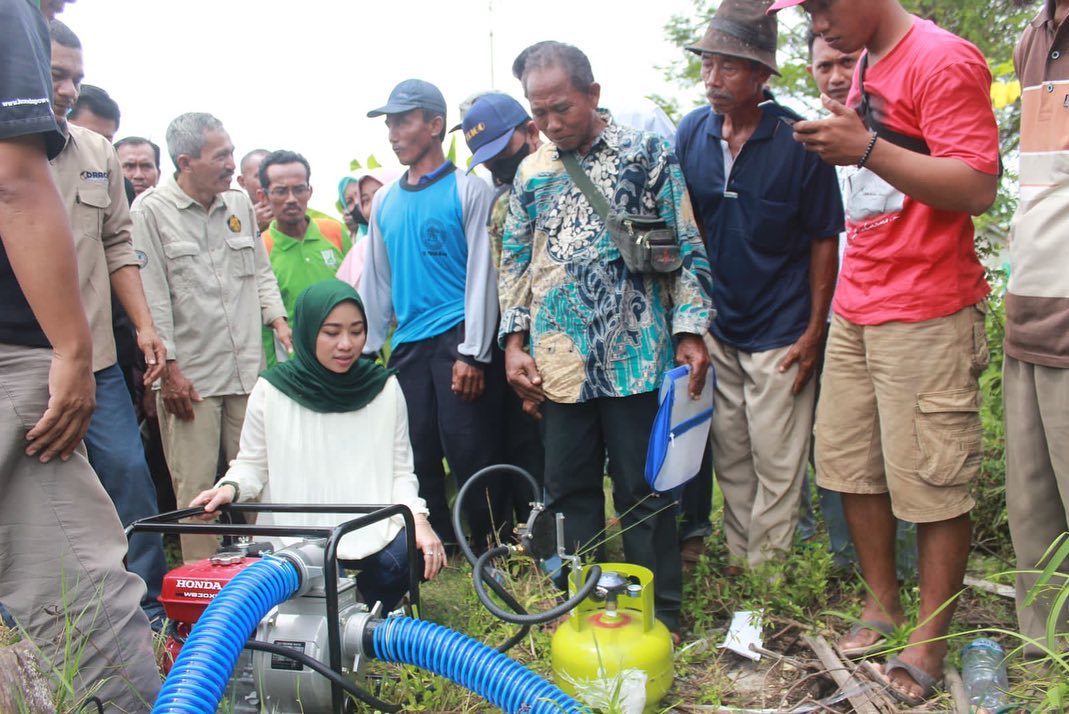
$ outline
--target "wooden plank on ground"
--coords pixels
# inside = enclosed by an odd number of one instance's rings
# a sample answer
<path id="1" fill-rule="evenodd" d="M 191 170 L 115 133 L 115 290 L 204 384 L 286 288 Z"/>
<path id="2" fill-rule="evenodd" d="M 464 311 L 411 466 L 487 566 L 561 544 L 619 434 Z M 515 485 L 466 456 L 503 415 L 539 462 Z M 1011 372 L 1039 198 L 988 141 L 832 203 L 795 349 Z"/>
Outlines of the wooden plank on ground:
<path id="1" fill-rule="evenodd" d="M 953 709 L 956 714 L 969 714 L 969 704 L 966 694 L 964 684 L 962 678 L 957 669 L 948 663 L 944 663 L 944 680 L 946 689 L 950 693 L 953 704 Z"/>
<path id="2" fill-rule="evenodd" d="M 863 683 L 853 673 L 852 669 L 845 664 L 834 651 L 829 643 L 822 636 L 812 637 L 803 634 L 802 639 L 817 656 L 827 673 L 835 682 L 841 691 L 847 691 L 857 687 Z M 868 696 L 868 691 L 846 697 L 857 714 L 883 714 L 883 710 Z"/>
<path id="3" fill-rule="evenodd" d="M 1015 599 L 1015 588 L 1009 585 L 992 583 L 992 582 L 966 575 L 963 582 L 967 586 L 972 587 L 1010 599 Z"/>
<path id="4" fill-rule="evenodd" d="M 52 691 L 47 678 L 43 674 L 45 670 L 35 647 L 31 642 L 25 640 L 8 647 L 0 648 L 0 712 L 26 712 L 30 714 L 55 714 Z"/>

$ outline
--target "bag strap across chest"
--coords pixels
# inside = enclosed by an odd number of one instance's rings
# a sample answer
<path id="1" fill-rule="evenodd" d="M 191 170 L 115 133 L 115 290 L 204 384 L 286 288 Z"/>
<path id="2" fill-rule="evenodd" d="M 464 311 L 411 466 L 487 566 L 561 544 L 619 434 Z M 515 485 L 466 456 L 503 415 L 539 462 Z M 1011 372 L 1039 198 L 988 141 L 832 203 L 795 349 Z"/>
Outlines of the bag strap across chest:
<path id="1" fill-rule="evenodd" d="M 595 185 L 589 176 L 581 166 L 573 151 L 560 151 L 559 157 L 569 175 L 602 220 L 607 223 L 609 212 L 609 205 L 607 199 Z"/>

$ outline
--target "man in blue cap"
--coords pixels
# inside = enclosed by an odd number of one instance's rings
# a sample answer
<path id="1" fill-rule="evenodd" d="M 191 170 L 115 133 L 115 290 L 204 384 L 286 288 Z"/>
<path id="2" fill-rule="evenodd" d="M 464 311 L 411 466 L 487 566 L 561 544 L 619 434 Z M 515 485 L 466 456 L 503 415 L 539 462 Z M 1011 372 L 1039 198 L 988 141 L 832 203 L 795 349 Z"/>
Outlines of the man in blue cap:
<path id="1" fill-rule="evenodd" d="M 361 287 L 365 302 L 368 331 L 367 353 L 383 347 L 392 319 L 397 318 L 389 364 L 396 369 L 409 409 L 409 431 L 421 496 L 427 501 L 433 528 L 447 542 L 452 540 L 442 461 L 443 455 L 460 484 L 481 468 L 499 461 L 500 401 L 505 390 L 501 364 L 491 369 L 492 347 L 498 317 L 496 282 L 485 225 L 493 195 L 487 183 L 458 170 L 444 155 L 442 144 L 446 131 L 446 102 L 437 87 L 423 80 L 408 79 L 395 86 L 386 105 L 367 113 L 369 117 L 385 116 L 390 143 L 400 163 L 409 167 L 400 180 L 376 194 L 371 206 L 366 262 Z M 471 494 L 467 516 L 474 548 L 485 549 L 492 526 L 504 524 L 500 517 L 492 517 L 488 502 L 498 503 L 498 489 L 490 495 Z"/>
<path id="2" fill-rule="evenodd" d="M 521 104 L 505 93 L 490 92 L 475 98 L 460 124 L 468 147 L 473 153 L 468 174 L 481 164 L 491 172 L 495 186 L 495 195 L 487 220 L 487 226 L 494 267 L 499 267 L 502 241 L 513 183 L 519 164 L 541 145 L 539 131 Z M 541 484 L 545 465 L 544 449 L 536 420 L 542 419 L 535 402 L 525 402 L 512 390 L 506 388 L 502 406 L 504 461 L 528 471 Z M 511 503 L 511 510 L 517 521 L 525 522 L 530 514 L 530 496 L 528 486 L 516 478 L 512 488 L 506 488 L 503 502 Z M 496 356 L 503 361 L 503 352 Z M 494 345 L 495 353 L 501 349 Z"/>
<path id="3" fill-rule="evenodd" d="M 481 164 L 489 170 L 494 180 L 496 191 L 488 222 L 488 227 L 495 268 L 499 263 L 502 237 L 508 210 L 508 201 L 514 177 L 521 162 L 541 145 L 539 133 L 530 116 L 516 100 L 504 93 L 490 92 L 479 97 L 473 102 L 461 125 L 467 145 L 473 155 L 468 173 Z"/>

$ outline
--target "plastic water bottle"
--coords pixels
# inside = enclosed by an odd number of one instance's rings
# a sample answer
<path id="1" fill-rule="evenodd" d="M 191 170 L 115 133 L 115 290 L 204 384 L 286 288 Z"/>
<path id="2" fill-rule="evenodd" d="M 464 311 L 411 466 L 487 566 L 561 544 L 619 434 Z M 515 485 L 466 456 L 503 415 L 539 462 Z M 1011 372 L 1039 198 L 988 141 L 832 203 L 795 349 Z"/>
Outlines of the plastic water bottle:
<path id="1" fill-rule="evenodd" d="M 1004 649 L 995 641 L 985 638 L 979 638 L 965 646 L 962 651 L 962 677 L 966 694 L 972 712 L 987 714 L 993 714 L 1008 704 L 1006 690 L 1008 686 Z"/>

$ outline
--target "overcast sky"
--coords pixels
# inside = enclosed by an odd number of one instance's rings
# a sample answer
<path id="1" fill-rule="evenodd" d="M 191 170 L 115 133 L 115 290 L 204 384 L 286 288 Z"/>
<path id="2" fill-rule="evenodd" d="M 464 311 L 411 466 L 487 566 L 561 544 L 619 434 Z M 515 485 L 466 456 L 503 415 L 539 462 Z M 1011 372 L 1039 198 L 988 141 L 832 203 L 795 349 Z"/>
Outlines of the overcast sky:
<path id="1" fill-rule="evenodd" d="M 186 111 L 208 111 L 220 117 L 236 145 L 238 157 L 254 148 L 286 148 L 302 152 L 312 164 L 313 207 L 332 212 L 337 181 L 348 172 L 349 160 L 373 154 L 384 163 L 394 163 L 382 118 L 368 119 L 365 112 L 385 103 L 391 88 L 402 79 L 416 76 L 439 85 L 449 105 L 449 126 L 457 122 L 459 102 L 474 92 L 492 88 L 508 92 L 523 102 L 522 90 L 511 75 L 511 62 L 520 50 L 538 40 L 555 39 L 576 44 L 589 55 L 606 107 L 633 108 L 650 93 L 687 97 L 685 109 L 696 95 L 666 86 L 660 68 L 681 57 L 684 50 L 666 43 L 663 27 L 672 15 L 694 12 L 689 0 L 613 2 L 578 0 L 456 0 L 452 1 L 282 0 L 78 0 L 59 16 L 82 39 L 86 82 L 105 88 L 119 103 L 123 115 L 117 138 L 133 134 L 145 136 L 160 144 L 165 154 L 164 135 L 169 120 Z M 164 172 L 172 170 L 165 156 Z"/>

